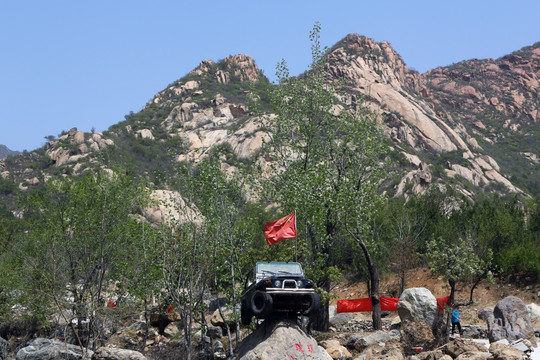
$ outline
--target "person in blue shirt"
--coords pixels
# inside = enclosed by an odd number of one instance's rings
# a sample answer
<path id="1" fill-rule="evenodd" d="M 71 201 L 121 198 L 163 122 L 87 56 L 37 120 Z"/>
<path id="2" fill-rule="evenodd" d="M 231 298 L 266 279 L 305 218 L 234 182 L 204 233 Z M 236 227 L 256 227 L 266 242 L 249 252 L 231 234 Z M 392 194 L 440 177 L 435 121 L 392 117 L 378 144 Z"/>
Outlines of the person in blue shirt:
<path id="1" fill-rule="evenodd" d="M 458 311 L 456 306 L 454 306 L 453 309 L 451 316 L 452 327 L 452 331 L 451 333 L 453 336 L 455 329 L 456 325 L 457 326 L 460 336 L 464 335 L 463 334 L 460 322 L 460 315 Z"/>

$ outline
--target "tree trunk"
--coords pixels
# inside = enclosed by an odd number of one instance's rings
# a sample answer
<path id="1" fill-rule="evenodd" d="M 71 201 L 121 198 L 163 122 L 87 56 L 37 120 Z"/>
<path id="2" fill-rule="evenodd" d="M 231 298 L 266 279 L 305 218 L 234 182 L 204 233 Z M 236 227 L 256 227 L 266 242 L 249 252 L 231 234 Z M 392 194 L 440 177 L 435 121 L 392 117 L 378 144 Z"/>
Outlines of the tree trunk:
<path id="1" fill-rule="evenodd" d="M 473 303 L 473 293 L 475 288 L 488 273 L 488 270 L 486 270 L 479 276 L 471 288 L 470 293 L 469 305 Z"/>
<path id="2" fill-rule="evenodd" d="M 402 265 L 402 269 L 401 267 L 399 278 L 400 277 L 399 289 L 399 293 L 398 298 L 403 293 L 405 286 L 405 272 L 404 265 Z"/>
<path id="3" fill-rule="evenodd" d="M 371 288 L 371 292 L 370 296 L 372 301 L 372 308 L 373 306 L 372 316 L 373 326 L 374 330 L 382 330 L 381 309 L 380 299 L 379 292 L 379 277 L 377 265 L 371 264 L 370 269 L 370 281 L 372 285 Z"/>
<path id="4" fill-rule="evenodd" d="M 450 279 L 449 280 L 450 290 L 450 294 L 449 299 L 447 303 L 449 310 L 447 314 L 445 326 L 446 330 L 444 338 L 444 343 L 448 343 L 450 335 L 450 320 L 452 309 L 453 304 L 454 306 L 454 298 L 456 282 L 454 280 Z"/>
<path id="5" fill-rule="evenodd" d="M 351 232 L 349 232 L 362 248 L 368 267 L 369 272 L 370 276 L 370 295 L 372 302 L 373 310 L 372 314 L 373 326 L 374 330 L 382 330 L 381 309 L 380 299 L 379 292 L 379 277 L 378 270 L 377 266 L 373 262 L 369 250 L 361 238 L 356 236 Z"/>

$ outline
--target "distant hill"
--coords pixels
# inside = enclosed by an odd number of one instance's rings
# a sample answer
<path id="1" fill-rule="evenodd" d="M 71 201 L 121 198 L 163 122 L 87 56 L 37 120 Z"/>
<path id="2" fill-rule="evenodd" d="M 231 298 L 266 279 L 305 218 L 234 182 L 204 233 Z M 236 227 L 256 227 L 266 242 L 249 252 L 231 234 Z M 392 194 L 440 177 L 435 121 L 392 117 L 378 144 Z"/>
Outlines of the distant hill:
<path id="1" fill-rule="evenodd" d="M 387 194 L 393 196 L 423 192 L 431 185 L 450 184 L 467 197 L 473 199 L 479 194 L 490 193 L 536 196 L 540 194 L 540 42 L 497 59 L 473 59 L 434 69 L 422 74 L 408 68 L 399 54 L 386 42 L 379 43 L 364 36 L 349 34 L 328 51 L 325 69 L 328 81 L 342 81 L 346 83 L 344 105 L 354 107 L 362 98 L 368 107 L 379 114 L 386 133 L 393 143 L 393 155 L 400 168 L 400 175 L 386 181 Z M 199 160 L 217 147 L 228 152 L 223 158 L 223 168 L 228 171 L 240 165 L 255 162 L 259 156 L 264 134 L 259 129 L 256 116 L 249 107 L 248 94 L 254 93 L 260 98 L 263 110 L 268 110 L 264 89 L 272 86 L 250 56 L 234 55 L 217 62 L 204 60 L 184 77 L 175 81 L 158 93 L 139 112 L 126 115 L 125 120 L 113 125 L 104 133 L 84 133 L 73 128 L 35 151 L 24 153 L 9 161 L 0 161 L 0 173 L 23 189 L 38 186 L 43 178 L 61 175 L 76 175 L 94 167 L 112 168 L 119 165 L 145 178 L 158 189 L 169 190 L 177 162 L 185 160 Z M 1 158 L 5 156 L 6 147 L 0 147 Z"/>
<path id="2" fill-rule="evenodd" d="M 0 143 L 0 159 L 6 158 L 7 156 L 19 154 L 19 152 L 17 151 L 13 151 L 8 148 L 6 147 L 8 146 L 2 145 Z"/>

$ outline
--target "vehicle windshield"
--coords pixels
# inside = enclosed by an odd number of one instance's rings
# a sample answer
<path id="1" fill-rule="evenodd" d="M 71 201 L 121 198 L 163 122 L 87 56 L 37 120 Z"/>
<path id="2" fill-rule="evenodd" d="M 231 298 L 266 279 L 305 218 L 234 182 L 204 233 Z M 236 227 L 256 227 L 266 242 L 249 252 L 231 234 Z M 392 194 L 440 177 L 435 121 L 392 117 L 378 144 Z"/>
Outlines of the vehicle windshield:
<path id="1" fill-rule="evenodd" d="M 256 269 L 257 274 L 286 274 L 299 275 L 303 275 L 302 269 L 300 263 L 258 263 Z"/>

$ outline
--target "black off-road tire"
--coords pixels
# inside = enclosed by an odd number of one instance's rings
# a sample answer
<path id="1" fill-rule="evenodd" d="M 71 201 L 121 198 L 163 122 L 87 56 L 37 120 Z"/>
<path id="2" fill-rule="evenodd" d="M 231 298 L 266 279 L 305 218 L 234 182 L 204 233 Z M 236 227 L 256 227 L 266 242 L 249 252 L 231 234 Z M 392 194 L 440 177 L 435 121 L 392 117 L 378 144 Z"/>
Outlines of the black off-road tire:
<path id="1" fill-rule="evenodd" d="M 305 316 L 312 317 L 316 316 L 320 313 L 321 307 L 321 300 L 320 296 L 316 293 L 313 293 L 311 302 L 310 306 L 304 313 Z"/>
<path id="2" fill-rule="evenodd" d="M 273 301 L 271 297 L 268 293 L 258 290 L 253 293 L 253 294 L 250 300 L 251 313 L 258 318 L 263 318 L 269 314 L 272 310 L 273 305 Z"/>
<path id="3" fill-rule="evenodd" d="M 253 315 L 243 300 L 241 303 L 241 321 L 242 325 L 247 326 L 251 324 L 251 320 L 253 316 Z"/>

